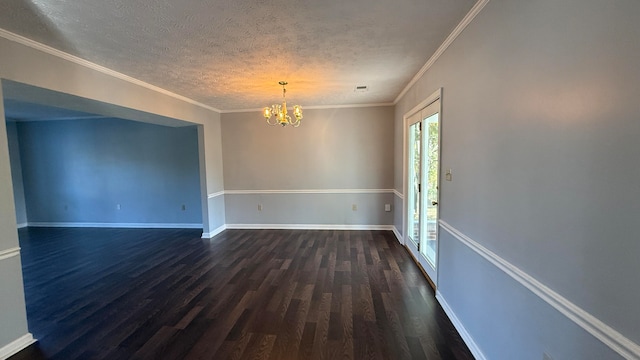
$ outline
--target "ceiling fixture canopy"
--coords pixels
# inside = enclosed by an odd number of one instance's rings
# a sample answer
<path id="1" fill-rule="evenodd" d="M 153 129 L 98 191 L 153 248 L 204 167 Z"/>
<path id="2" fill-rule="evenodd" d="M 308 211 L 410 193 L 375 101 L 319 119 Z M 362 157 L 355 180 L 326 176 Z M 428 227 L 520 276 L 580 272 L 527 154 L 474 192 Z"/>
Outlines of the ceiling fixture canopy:
<path id="1" fill-rule="evenodd" d="M 295 118 L 294 122 L 288 114 L 286 102 L 286 89 L 285 87 L 288 83 L 285 81 L 280 81 L 279 83 L 283 88 L 283 95 L 282 104 L 275 104 L 270 107 L 265 107 L 263 110 L 263 116 L 265 117 L 267 124 L 273 126 L 278 125 L 285 126 L 290 125 L 297 128 L 300 124 L 303 117 L 302 112 L 302 107 L 296 104 L 293 108 L 293 114 Z"/>

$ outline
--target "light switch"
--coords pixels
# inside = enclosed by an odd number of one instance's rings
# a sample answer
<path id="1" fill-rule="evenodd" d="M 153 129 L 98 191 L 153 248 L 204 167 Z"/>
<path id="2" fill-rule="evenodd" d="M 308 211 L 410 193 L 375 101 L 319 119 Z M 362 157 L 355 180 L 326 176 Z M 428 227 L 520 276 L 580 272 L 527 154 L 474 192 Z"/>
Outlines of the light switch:
<path id="1" fill-rule="evenodd" d="M 391 210 L 391 204 L 385 204 L 385 212 L 390 212 Z"/>

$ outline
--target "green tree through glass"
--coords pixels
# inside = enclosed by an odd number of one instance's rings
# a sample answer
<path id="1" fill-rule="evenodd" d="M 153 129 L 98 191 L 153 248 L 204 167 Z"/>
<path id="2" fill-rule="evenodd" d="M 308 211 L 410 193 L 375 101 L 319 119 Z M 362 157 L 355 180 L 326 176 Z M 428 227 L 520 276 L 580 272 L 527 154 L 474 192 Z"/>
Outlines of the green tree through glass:
<path id="1" fill-rule="evenodd" d="M 438 173 L 438 160 L 439 146 L 438 137 L 439 133 L 438 128 L 438 122 L 430 122 L 428 125 L 427 157 L 428 166 L 427 181 L 428 186 L 427 191 L 428 206 L 430 206 L 432 201 L 437 201 L 438 199 L 437 195 Z"/>

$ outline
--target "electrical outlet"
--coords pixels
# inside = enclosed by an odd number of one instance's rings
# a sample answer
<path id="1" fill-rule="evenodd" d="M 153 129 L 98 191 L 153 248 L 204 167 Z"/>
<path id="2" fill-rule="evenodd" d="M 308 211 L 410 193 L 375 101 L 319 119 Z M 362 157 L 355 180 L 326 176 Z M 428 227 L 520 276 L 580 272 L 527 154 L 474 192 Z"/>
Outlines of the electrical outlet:
<path id="1" fill-rule="evenodd" d="M 385 212 L 390 212 L 391 210 L 391 204 L 385 204 Z"/>
<path id="2" fill-rule="evenodd" d="M 352 204 L 352 211 L 357 211 L 357 205 L 356 204 Z"/>
<path id="3" fill-rule="evenodd" d="M 262 211 L 262 204 L 258 204 L 257 206 L 257 210 L 260 211 Z"/>
<path id="4" fill-rule="evenodd" d="M 183 204 L 181 207 L 181 210 L 184 211 L 186 210 L 186 205 Z"/>

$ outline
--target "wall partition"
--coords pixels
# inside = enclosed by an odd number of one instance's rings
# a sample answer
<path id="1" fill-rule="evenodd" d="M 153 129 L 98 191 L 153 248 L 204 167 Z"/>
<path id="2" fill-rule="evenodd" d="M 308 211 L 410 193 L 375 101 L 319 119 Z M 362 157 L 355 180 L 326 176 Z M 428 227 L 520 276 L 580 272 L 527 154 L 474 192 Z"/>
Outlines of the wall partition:
<path id="1" fill-rule="evenodd" d="M 393 108 L 389 106 L 322 109 L 305 109 L 305 116 L 298 128 L 268 127 L 259 112 L 232 113 L 222 114 L 222 139 L 224 164 L 225 202 L 227 227 L 362 229 L 392 229 L 393 212 L 402 210 L 393 208 L 393 151 Z"/>
<path id="2" fill-rule="evenodd" d="M 396 129 L 403 129 L 403 116 L 440 87 L 443 93 L 442 169 L 452 169 L 452 181 L 441 181 L 437 297 L 478 359 L 640 359 L 640 314 L 637 310 L 640 294 L 634 274 L 640 273 L 637 221 L 640 169 L 635 165 L 640 154 L 638 108 L 640 81 L 637 66 L 640 50 L 638 42 L 640 3 L 636 1 L 607 2 L 570 0 L 530 2 L 495 0 L 481 2 L 472 20 L 464 26 L 397 101 Z M 397 155 L 405 149 L 397 143 Z"/>

